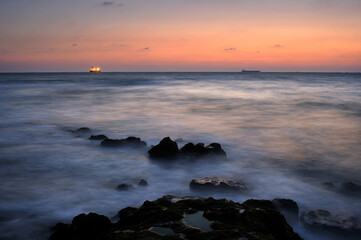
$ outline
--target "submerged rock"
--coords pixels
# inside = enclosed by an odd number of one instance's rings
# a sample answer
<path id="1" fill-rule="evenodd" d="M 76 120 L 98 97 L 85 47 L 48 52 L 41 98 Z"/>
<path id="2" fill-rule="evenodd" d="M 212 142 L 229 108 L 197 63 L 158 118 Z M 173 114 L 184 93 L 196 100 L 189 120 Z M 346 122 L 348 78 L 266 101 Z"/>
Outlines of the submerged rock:
<path id="1" fill-rule="evenodd" d="M 350 193 L 350 194 L 354 193 L 357 194 L 361 194 L 361 185 L 356 184 L 352 182 L 344 182 L 341 186 L 340 191 L 346 193 Z"/>
<path id="2" fill-rule="evenodd" d="M 187 143 L 180 151 L 183 155 L 193 157 L 215 156 L 226 157 L 226 154 L 219 143 L 213 143 L 207 146 L 206 146 L 202 143 L 195 144 L 191 143 Z"/>
<path id="3" fill-rule="evenodd" d="M 220 191 L 218 190 L 235 191 L 245 191 L 247 188 L 246 184 L 240 181 L 233 179 L 227 179 L 215 177 L 206 177 L 202 179 L 193 179 L 190 183 L 190 188 L 192 189 L 201 190 L 205 190 L 210 191 L 208 190 L 213 190 Z"/>
<path id="4" fill-rule="evenodd" d="M 82 128 L 78 128 L 75 132 L 80 133 L 86 133 L 91 131 L 91 129 L 87 127 L 80 127 Z"/>
<path id="5" fill-rule="evenodd" d="M 129 184 L 126 184 L 122 183 L 124 184 L 120 184 L 117 186 L 117 190 L 122 190 L 120 191 L 128 190 L 133 186 Z"/>
<path id="6" fill-rule="evenodd" d="M 179 198 L 171 196 L 166 196 L 154 201 L 145 201 L 143 205 L 139 208 L 127 207 L 118 212 L 119 221 L 113 224 L 110 223 L 106 220 L 101 220 L 101 227 L 95 227 L 88 232 L 80 231 L 81 233 L 73 231 L 75 227 L 80 225 L 73 225 L 59 224 L 55 228 L 51 240 L 78 239 L 100 239 L 104 240 L 127 239 L 239 239 L 262 240 L 300 240 L 300 238 L 287 223 L 283 216 L 273 205 L 271 201 L 261 200 L 248 200 L 242 204 L 224 199 L 217 200 L 212 198 L 203 199 L 199 198 Z M 86 229 L 94 224 L 94 220 L 90 225 L 84 218 L 84 227 L 81 229 Z"/>
<path id="7" fill-rule="evenodd" d="M 320 229 L 340 231 L 347 233 L 357 233 L 361 234 L 361 223 L 359 219 L 353 216 L 348 216 L 340 214 L 335 214 L 330 212 L 326 210 L 318 210 L 314 211 L 309 211 L 301 213 L 301 221 L 307 226 Z"/>
<path id="8" fill-rule="evenodd" d="M 324 188 L 326 188 L 328 190 L 335 190 L 335 186 L 336 187 L 334 183 L 332 182 L 323 182 L 322 184 Z"/>
<path id="9" fill-rule="evenodd" d="M 146 180 L 142 179 L 138 182 L 139 187 L 140 186 L 147 186 L 148 184 L 148 182 Z"/>
<path id="10" fill-rule="evenodd" d="M 109 138 L 104 139 L 101 143 L 101 146 L 108 147 L 130 147 L 137 148 L 146 147 L 147 144 L 139 138 L 131 136 L 125 139 L 107 139 Z"/>
<path id="11" fill-rule="evenodd" d="M 92 140 L 102 140 L 107 139 L 109 138 L 105 135 L 91 135 L 89 139 Z"/>
<path id="12" fill-rule="evenodd" d="M 170 137 L 166 137 L 162 139 L 159 144 L 153 147 L 148 151 L 149 155 L 150 158 L 157 159 L 161 159 L 174 158 L 178 156 L 179 152 L 178 146 L 176 142 L 171 140 Z"/>

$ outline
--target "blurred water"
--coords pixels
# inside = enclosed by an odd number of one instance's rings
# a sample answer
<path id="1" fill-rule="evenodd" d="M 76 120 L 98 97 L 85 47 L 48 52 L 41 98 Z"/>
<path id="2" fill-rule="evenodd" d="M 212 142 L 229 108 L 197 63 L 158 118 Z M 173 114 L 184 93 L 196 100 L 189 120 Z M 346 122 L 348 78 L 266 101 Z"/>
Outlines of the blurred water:
<path id="1" fill-rule="evenodd" d="M 144 200 L 153 200 L 166 194 L 207 196 L 190 190 L 188 185 L 192 178 L 211 176 L 232 177 L 245 181 L 251 188 L 247 194 L 213 194 L 216 198 L 225 197 L 238 201 L 254 198 L 271 199 L 277 197 L 291 198 L 299 203 L 301 210 L 324 208 L 340 213 L 361 215 L 361 200 L 352 196 L 346 196 L 323 188 L 322 182 L 331 181 L 338 185 L 345 181 L 352 181 L 361 185 L 361 74 L 309 73 L 262 73 L 256 74 L 234 73 L 103 73 L 99 74 L 71 73 L 35 74 L 0 74 L 0 239 L 47 239 L 50 233 L 48 228 L 59 221 L 69 222 L 78 213 L 91 211 L 113 216 L 122 208 L 128 206 L 139 206 Z M 88 141 L 89 134 L 104 134 L 112 138 L 122 138 L 135 135 L 146 141 L 148 146 L 156 144 L 167 135 L 173 139 L 182 138 L 181 146 L 187 142 L 220 142 L 228 155 L 228 161 L 206 160 L 195 162 L 162 163 L 149 161 L 146 150 L 100 148 L 98 141 Z M 136 184 L 142 177 L 149 182 L 149 187 L 137 187 L 125 192 L 115 190 L 119 183 Z M 306 239 L 343 239 L 336 236 L 323 236 L 311 233 L 296 224 L 295 229 Z M 68 131 L 86 126 L 92 128 L 92 133 L 78 136 Z"/>

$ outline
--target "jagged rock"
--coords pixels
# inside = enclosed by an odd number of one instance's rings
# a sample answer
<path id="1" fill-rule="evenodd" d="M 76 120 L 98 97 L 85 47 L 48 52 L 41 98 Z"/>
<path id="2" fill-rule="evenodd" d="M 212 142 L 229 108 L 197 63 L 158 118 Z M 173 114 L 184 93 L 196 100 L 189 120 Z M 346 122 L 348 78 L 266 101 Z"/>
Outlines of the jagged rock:
<path id="1" fill-rule="evenodd" d="M 150 158 L 157 159 L 165 159 L 174 158 L 178 156 L 179 152 L 178 146 L 176 142 L 171 140 L 170 137 L 166 137 L 162 139 L 159 144 L 153 147 L 148 151 L 149 155 Z"/>
<path id="2" fill-rule="evenodd" d="M 301 213 L 301 221 L 307 226 L 320 229 L 331 230 L 339 231 L 347 233 L 357 233 L 361 234 L 361 223 L 359 219 L 353 216 L 348 216 L 340 214 L 335 214 L 330 212 L 326 210 L 317 210 L 315 211 L 309 211 Z"/>
<path id="3" fill-rule="evenodd" d="M 124 184 L 120 184 L 117 186 L 117 190 L 122 190 L 120 191 L 129 190 L 132 186 L 133 185 L 126 184 L 122 183 Z"/>
<path id="4" fill-rule="evenodd" d="M 100 239 L 104 240 L 127 239 L 222 239 L 230 239 L 271 240 L 299 240 L 301 239 L 287 223 L 283 216 L 274 206 L 271 201 L 261 200 L 248 200 L 242 204 L 224 199 L 217 200 L 212 198 L 203 199 L 190 197 L 182 198 L 171 196 L 166 196 L 154 201 L 145 201 L 143 205 L 139 208 L 127 207 L 118 212 L 119 221 L 109 226 L 108 222 L 100 227 L 95 227 L 87 232 L 81 231 L 83 234 L 76 235 L 74 230 L 74 220 L 70 227 L 64 224 L 54 228 L 55 231 L 53 236 L 60 236 L 63 232 L 68 238 L 58 238 L 54 237 L 50 240 L 60 240 L 69 239 L 73 240 L 84 239 Z M 185 219 L 194 215 L 203 218 L 204 222 L 210 224 L 209 231 L 204 231 Z M 171 235 L 160 235 L 150 230 L 156 227 L 166 228 L 174 231 L 169 231 Z M 87 226 L 92 226 L 92 224 L 84 224 Z M 102 232 L 101 236 L 97 232 Z"/>
<path id="5" fill-rule="evenodd" d="M 223 191 L 221 190 L 232 191 L 243 191 L 247 189 L 247 185 L 242 182 L 234 179 L 227 179 L 215 177 L 206 177 L 202 179 L 193 179 L 190 183 L 190 187 L 191 189 L 202 190 L 208 190 L 208 191 L 212 190 Z"/>
<path id="6" fill-rule="evenodd" d="M 145 147 L 147 144 L 139 138 L 131 136 L 125 139 L 107 139 L 109 138 L 104 139 L 101 143 L 101 146 L 108 147 L 129 147 L 138 148 Z"/>
<path id="7" fill-rule="evenodd" d="M 182 147 L 180 151 L 182 155 L 193 157 L 215 156 L 226 157 L 226 154 L 219 143 L 213 143 L 207 146 L 206 146 L 202 143 L 195 144 L 191 143 L 187 143 L 186 145 Z"/>
<path id="8" fill-rule="evenodd" d="M 148 152 L 150 158 L 157 159 L 161 159 L 188 158 L 195 158 L 215 156 L 225 158 L 226 154 L 219 143 L 213 143 L 207 146 L 206 147 L 203 143 L 199 143 L 195 145 L 192 143 L 188 143 L 179 150 L 178 145 L 175 141 L 172 141 L 169 137 L 165 137 L 158 145 L 152 147 Z"/>
<path id="9" fill-rule="evenodd" d="M 295 215 L 298 217 L 299 213 L 299 208 L 296 202 L 290 199 L 286 199 L 276 198 L 277 199 L 273 199 L 272 202 L 278 210 L 282 211 L 286 211 Z"/>
<path id="10" fill-rule="evenodd" d="M 91 135 L 89 139 L 92 140 L 101 140 L 108 139 L 108 137 L 104 135 Z"/>
<path id="11" fill-rule="evenodd" d="M 147 186 L 148 184 L 148 182 L 146 180 L 142 179 L 138 182 L 139 187 L 140 186 Z"/>
<path id="12" fill-rule="evenodd" d="M 73 240 L 99 239 L 103 239 L 102 237 L 109 231 L 112 225 L 109 219 L 105 216 L 94 213 L 86 214 L 81 214 L 75 217 L 70 225 L 59 223 L 53 228 L 54 232 L 50 238 L 50 240 Z"/>

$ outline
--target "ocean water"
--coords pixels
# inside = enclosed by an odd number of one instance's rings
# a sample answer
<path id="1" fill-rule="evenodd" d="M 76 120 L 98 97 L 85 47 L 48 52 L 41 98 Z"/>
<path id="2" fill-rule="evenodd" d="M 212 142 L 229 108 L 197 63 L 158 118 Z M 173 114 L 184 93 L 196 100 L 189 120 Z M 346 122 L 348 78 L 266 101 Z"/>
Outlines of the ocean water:
<path id="1" fill-rule="evenodd" d="M 188 195 L 231 199 L 240 202 L 250 198 L 266 199 L 281 198 L 291 198 L 298 203 L 301 211 L 320 209 L 361 217 L 361 199 L 353 195 L 346 195 L 325 188 L 323 182 L 332 182 L 337 186 L 348 180 L 361 185 L 361 74 L 321 73 L 105 73 L 98 74 L 81 73 L 0 74 L 0 239 L 47 239 L 50 235 L 50 227 L 59 221 L 68 222 L 76 215 L 83 212 L 95 212 L 112 217 L 121 209 L 128 206 L 139 206 L 146 200 L 153 200 L 167 194 L 182 196 Z M 166 136 L 176 139 L 180 147 L 189 142 L 210 144 L 218 141 L 227 153 L 227 160 L 207 159 L 196 161 L 167 161 L 161 162 L 149 160 L 147 150 Z M 189 183 L 192 179 L 212 176 L 236 178 L 246 182 L 249 187 L 248 193 L 210 193 L 194 192 L 189 189 Z M 111 138 L 139 137 L 148 143 L 148 149 L 102 148 L 100 142 L 86 139 L 92 134 L 104 134 Z M 293 228 L 306 240 L 344 239 L 340 236 L 319 234 L 308 230 L 299 223 L 292 223 Z M 117 185 L 124 183 L 136 185 L 140 179 L 147 179 L 148 187 L 134 187 L 127 191 L 116 190 Z M 92 133 L 76 134 L 70 131 L 86 126 L 92 129 Z"/>

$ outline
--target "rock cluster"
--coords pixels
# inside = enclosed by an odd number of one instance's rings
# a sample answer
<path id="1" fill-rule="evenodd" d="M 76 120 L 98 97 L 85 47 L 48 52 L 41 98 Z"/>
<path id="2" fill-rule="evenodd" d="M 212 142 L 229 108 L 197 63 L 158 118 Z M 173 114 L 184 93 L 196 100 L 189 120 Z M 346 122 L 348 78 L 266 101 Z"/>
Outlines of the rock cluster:
<path id="1" fill-rule="evenodd" d="M 188 143 L 179 150 L 177 142 L 170 139 L 170 137 L 166 137 L 161 140 L 159 144 L 151 148 L 148 152 L 150 158 L 155 159 L 169 159 L 181 157 L 188 158 L 192 158 L 209 157 L 214 156 L 224 158 L 226 157 L 226 153 L 221 147 L 220 143 L 212 143 L 207 146 L 202 143 L 195 144 L 191 143 Z"/>
<path id="2" fill-rule="evenodd" d="M 300 238 L 287 223 L 283 216 L 274 206 L 271 201 L 263 200 L 248 200 L 242 204 L 224 199 L 217 200 L 212 198 L 201 199 L 199 198 L 179 198 L 172 196 L 166 196 L 154 201 L 147 201 L 139 208 L 128 207 L 121 210 L 118 214 L 119 220 L 115 223 L 111 223 L 107 217 L 93 213 L 87 215 L 83 214 L 76 216 L 70 224 L 59 223 L 54 228 L 54 232 L 49 240 L 67 240 L 100 239 L 104 240 L 131 239 L 220 239 L 277 240 L 300 240 Z M 193 216 L 202 217 L 198 221 L 209 224 L 206 230 L 198 227 L 196 222 L 188 221 Z"/>

